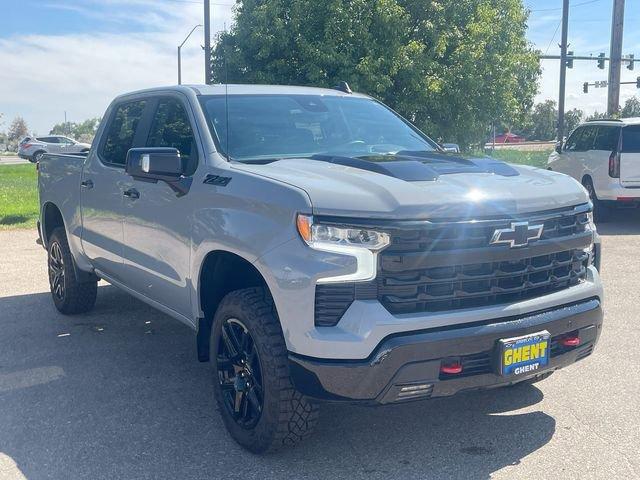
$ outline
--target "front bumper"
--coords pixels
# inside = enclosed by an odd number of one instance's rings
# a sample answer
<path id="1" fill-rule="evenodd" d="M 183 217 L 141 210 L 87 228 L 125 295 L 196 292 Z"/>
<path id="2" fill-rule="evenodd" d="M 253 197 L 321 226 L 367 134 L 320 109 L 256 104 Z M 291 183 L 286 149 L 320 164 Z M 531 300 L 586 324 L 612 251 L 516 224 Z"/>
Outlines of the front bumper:
<path id="1" fill-rule="evenodd" d="M 383 404 L 401 401 L 453 395 L 460 391 L 495 387 L 514 383 L 567 366 L 591 354 L 601 332 L 603 317 L 600 299 L 592 299 L 518 317 L 503 318 L 491 321 L 437 328 L 406 334 L 392 335 L 383 340 L 367 360 L 325 360 L 290 354 L 290 368 L 292 380 L 299 391 L 313 398 L 335 401 L 355 401 Z M 511 377 L 504 377 L 498 374 L 496 350 L 497 340 L 538 332 L 545 329 L 552 335 L 550 364 L 534 373 Z M 439 373 L 442 360 L 460 357 L 465 368 L 459 375 L 446 375 Z M 580 345 L 576 347 L 562 347 L 557 341 L 558 337 L 576 331 L 580 338 Z M 402 387 L 418 386 L 416 395 L 399 397 Z"/>

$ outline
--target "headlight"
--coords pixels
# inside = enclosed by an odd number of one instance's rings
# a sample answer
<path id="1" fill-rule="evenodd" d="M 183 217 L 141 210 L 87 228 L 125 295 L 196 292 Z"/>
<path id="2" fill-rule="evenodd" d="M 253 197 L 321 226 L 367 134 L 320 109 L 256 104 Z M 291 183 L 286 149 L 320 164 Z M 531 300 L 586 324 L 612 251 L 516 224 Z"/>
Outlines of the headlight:
<path id="1" fill-rule="evenodd" d="M 596 224 L 595 226 L 593 211 L 589 211 L 588 213 L 587 211 L 587 217 L 588 221 L 587 225 L 587 229 L 592 231 L 595 232 L 596 232 Z"/>
<path id="2" fill-rule="evenodd" d="M 312 216 L 299 214 L 296 221 L 298 231 L 303 239 L 311 248 L 322 251 L 353 256 L 357 259 L 357 268 L 354 273 L 331 277 L 320 278 L 317 283 L 335 283 L 353 281 L 369 281 L 375 278 L 377 270 L 377 253 L 390 244 L 389 235 L 383 232 L 361 228 L 339 227 L 321 224 L 315 224 Z"/>

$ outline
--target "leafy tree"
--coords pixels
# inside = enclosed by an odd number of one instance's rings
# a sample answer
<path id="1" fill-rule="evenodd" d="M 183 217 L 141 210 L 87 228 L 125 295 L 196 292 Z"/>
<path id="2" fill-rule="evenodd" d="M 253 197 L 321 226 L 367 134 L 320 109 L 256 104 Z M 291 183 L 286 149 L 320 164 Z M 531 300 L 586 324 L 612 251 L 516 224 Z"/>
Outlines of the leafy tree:
<path id="1" fill-rule="evenodd" d="M 11 123 L 8 129 L 7 135 L 10 142 L 14 142 L 18 141 L 28 134 L 28 127 L 24 119 L 20 116 L 16 116 Z"/>
<path id="2" fill-rule="evenodd" d="M 593 120 L 597 120 L 606 119 L 610 117 L 606 112 L 601 113 L 597 111 L 594 112 L 594 113 L 588 116 L 586 120 L 588 121 Z"/>
<path id="3" fill-rule="evenodd" d="M 91 143 L 94 137 L 101 119 L 98 116 L 79 123 L 71 122 L 61 123 L 57 124 L 51 129 L 50 134 L 61 135 L 69 135 L 78 141 Z"/>
<path id="4" fill-rule="evenodd" d="M 516 123 L 532 105 L 540 72 L 538 58 L 525 38 L 527 14 L 521 0 L 335 0 L 244 0 L 237 3 L 233 29 L 220 36 L 212 58 L 214 77 L 218 82 L 294 84 L 332 87 L 343 79 L 354 89 L 381 99 L 434 137 L 467 145 L 484 140 L 487 126 L 498 120 L 509 124 Z"/>
<path id="5" fill-rule="evenodd" d="M 558 112 L 556 106 L 556 102 L 552 100 L 548 100 L 535 106 L 527 120 L 527 125 L 523 133 L 526 136 L 531 140 L 552 140 L 556 135 Z"/>
<path id="6" fill-rule="evenodd" d="M 640 117 L 640 100 L 635 96 L 628 99 L 625 104 L 620 113 L 621 114 L 621 118 L 625 118 Z"/>
<path id="7" fill-rule="evenodd" d="M 579 109 L 575 108 L 566 112 L 565 113 L 565 132 L 567 135 L 571 132 L 582 122 L 585 115 L 584 111 Z"/>

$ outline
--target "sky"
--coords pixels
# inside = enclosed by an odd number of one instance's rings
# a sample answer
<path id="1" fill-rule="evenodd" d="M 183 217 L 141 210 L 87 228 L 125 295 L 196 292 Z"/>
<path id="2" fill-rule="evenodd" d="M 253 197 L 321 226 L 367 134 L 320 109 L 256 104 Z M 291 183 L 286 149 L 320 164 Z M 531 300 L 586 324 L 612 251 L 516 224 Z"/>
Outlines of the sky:
<path id="1" fill-rule="evenodd" d="M 16 115 L 23 116 L 33 133 L 46 134 L 54 124 L 64 120 L 75 121 L 102 115 L 111 99 L 118 94 L 142 88 L 177 83 L 177 46 L 195 25 L 202 23 L 202 0 L 0 0 L 0 114 L 0 131 L 5 130 Z M 609 53 L 612 0 L 571 0 L 569 32 L 570 49 L 578 55 Z M 560 24 L 562 0 L 523 0 L 530 11 L 528 38 L 534 47 L 548 54 L 559 54 Z M 567 72 L 567 108 L 581 108 L 589 113 L 606 110 L 606 89 L 593 90 L 585 95 L 582 91 L 583 81 L 607 80 L 607 71 L 598 69 L 595 62 L 576 62 L 575 68 Z M 182 48 L 183 83 L 203 83 L 203 28 L 198 28 Z M 640 19 L 640 1 L 626 1 L 624 54 L 633 53 L 640 59 L 640 31 L 635 27 Z M 559 61 L 545 60 L 542 64 L 543 71 L 536 100 L 557 99 Z M 212 0 L 212 29 L 214 33 L 230 26 L 233 20 L 233 0 Z M 634 81 L 640 73 L 640 62 L 633 72 L 623 68 L 622 81 Z M 620 103 L 636 93 L 636 86 L 622 86 Z"/>

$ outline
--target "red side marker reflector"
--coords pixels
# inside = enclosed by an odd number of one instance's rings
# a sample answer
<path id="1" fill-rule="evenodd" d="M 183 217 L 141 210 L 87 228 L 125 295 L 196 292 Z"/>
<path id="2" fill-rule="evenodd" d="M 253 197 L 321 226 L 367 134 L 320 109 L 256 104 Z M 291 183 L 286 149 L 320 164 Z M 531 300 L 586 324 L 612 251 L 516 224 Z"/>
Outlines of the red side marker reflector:
<path id="1" fill-rule="evenodd" d="M 463 368 L 461 363 L 459 362 L 454 362 L 452 363 L 442 364 L 440 368 L 441 373 L 448 374 L 458 374 L 462 372 Z"/>
<path id="2" fill-rule="evenodd" d="M 561 344 L 566 347 L 574 347 L 580 345 L 580 338 L 578 337 L 567 337 L 561 340 Z"/>
<path id="3" fill-rule="evenodd" d="M 617 201 L 624 202 L 632 202 L 638 198 L 634 197 L 617 197 Z"/>

